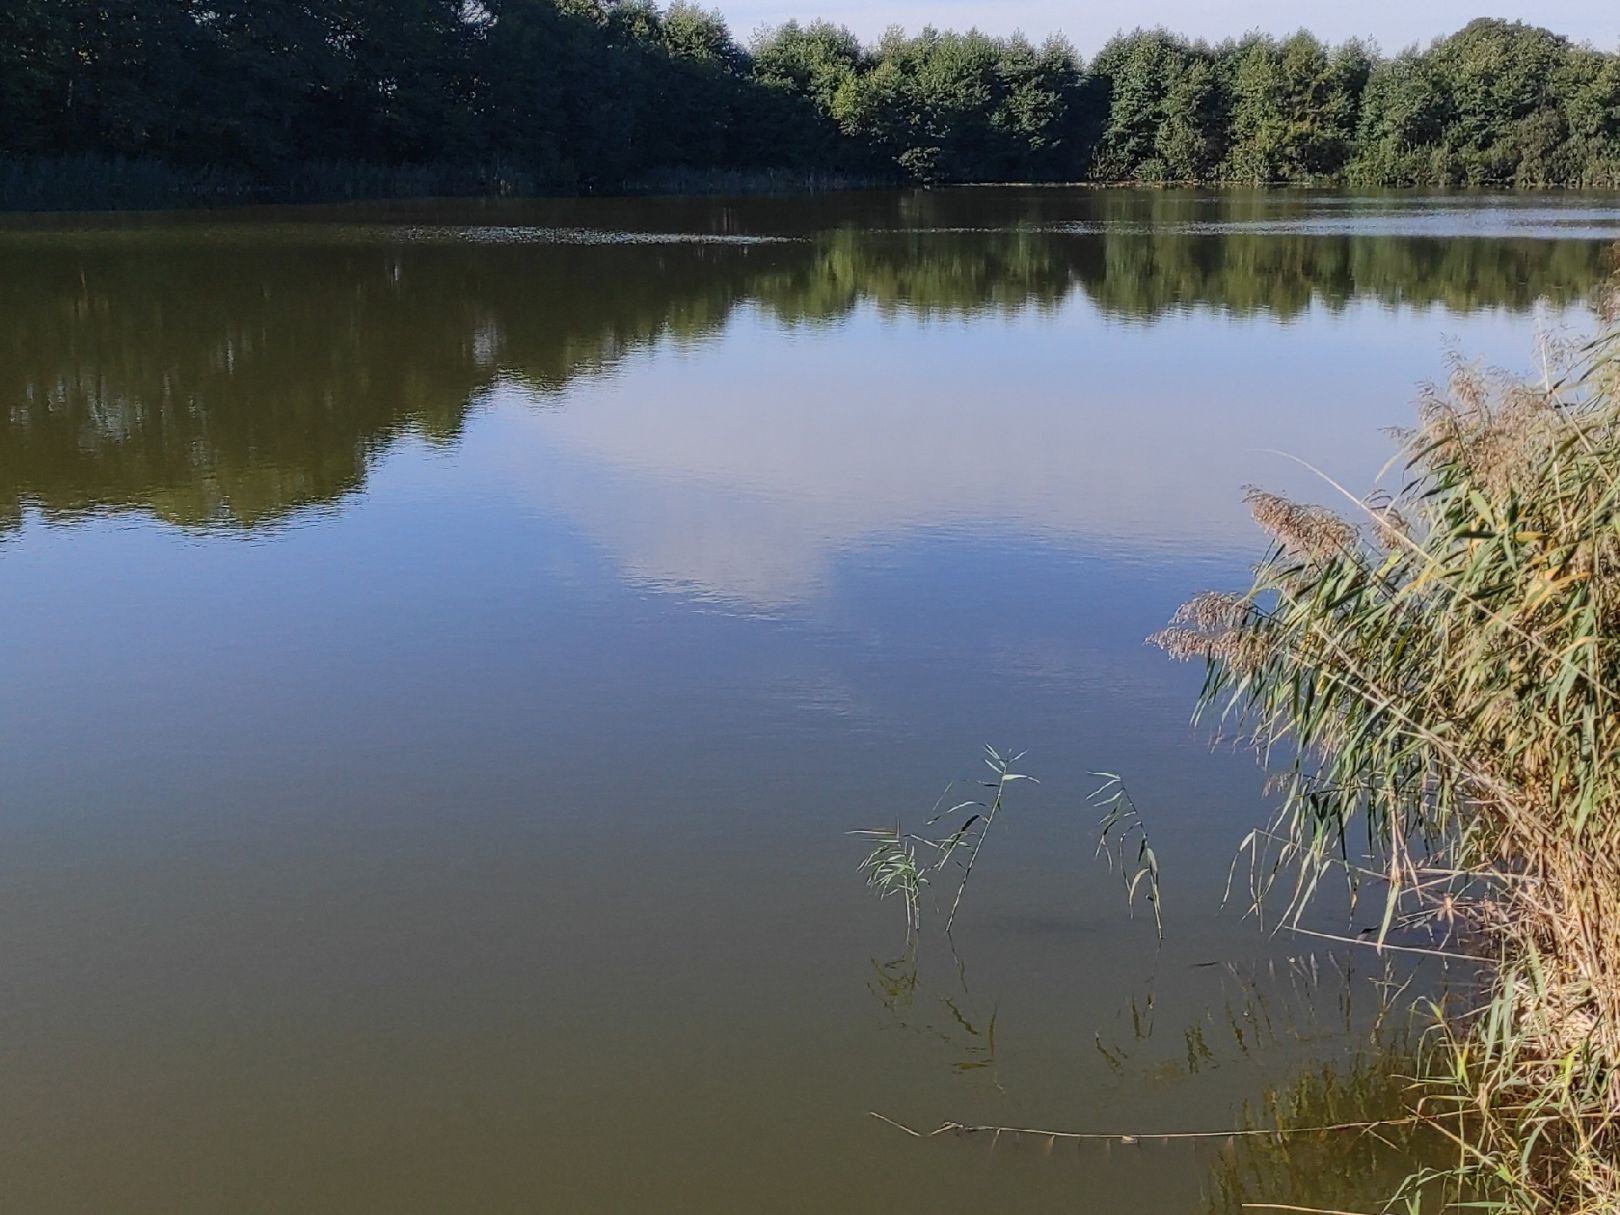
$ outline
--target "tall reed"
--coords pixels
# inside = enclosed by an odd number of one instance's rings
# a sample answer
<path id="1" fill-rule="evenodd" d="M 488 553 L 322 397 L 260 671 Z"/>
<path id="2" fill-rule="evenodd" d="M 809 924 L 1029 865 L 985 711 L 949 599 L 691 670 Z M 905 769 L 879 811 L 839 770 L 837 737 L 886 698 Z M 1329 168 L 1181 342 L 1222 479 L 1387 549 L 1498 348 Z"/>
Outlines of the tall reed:
<path id="1" fill-rule="evenodd" d="M 1447 390 L 1429 393 L 1403 447 L 1408 479 L 1401 493 L 1331 511 L 1251 489 L 1248 503 L 1274 544 L 1246 594 L 1198 596 L 1155 641 L 1173 655 L 1208 662 L 1200 708 L 1238 726 L 1273 772 L 1283 797 L 1278 818 L 1250 835 L 1256 901 L 1278 891 L 1296 915 L 1331 870 L 1385 889 L 1378 939 L 1424 927 L 1487 964 L 1480 998 L 1440 1005 L 1411 1106 L 1453 1143 L 1454 1166 L 1413 1179 L 1413 1190 L 1522 1213 L 1620 1212 L 1620 401 L 1620 312 L 1609 297 L 1598 337 L 1579 344 L 1546 343 L 1542 379 L 1526 384 L 1456 364 Z"/>

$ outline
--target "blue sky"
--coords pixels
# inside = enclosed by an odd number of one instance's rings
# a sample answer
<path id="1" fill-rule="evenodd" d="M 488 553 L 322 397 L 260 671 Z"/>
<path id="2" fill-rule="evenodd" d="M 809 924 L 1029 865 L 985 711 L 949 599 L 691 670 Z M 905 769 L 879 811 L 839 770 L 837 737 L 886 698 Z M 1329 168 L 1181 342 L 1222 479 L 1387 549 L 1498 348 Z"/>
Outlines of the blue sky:
<path id="1" fill-rule="evenodd" d="M 1620 4 L 1612 0 L 1553 0 L 1504 8 L 1487 0 L 1369 0 L 1301 5 L 1297 0 L 1239 0 L 1220 4 L 1203 0 L 1137 0 L 1129 4 L 1090 4 L 1072 0 L 703 0 L 725 13 L 735 33 L 744 40 L 761 25 L 820 16 L 845 24 L 867 39 L 877 38 L 889 23 L 914 29 L 928 23 L 947 28 L 976 27 L 996 34 L 1021 30 L 1035 38 L 1054 31 L 1064 32 L 1082 53 L 1091 54 L 1117 29 L 1162 25 L 1193 35 L 1216 39 L 1255 28 L 1284 34 L 1304 26 L 1327 38 L 1368 37 L 1390 52 L 1453 30 L 1477 15 L 1526 19 L 1607 49 L 1620 48 Z"/>

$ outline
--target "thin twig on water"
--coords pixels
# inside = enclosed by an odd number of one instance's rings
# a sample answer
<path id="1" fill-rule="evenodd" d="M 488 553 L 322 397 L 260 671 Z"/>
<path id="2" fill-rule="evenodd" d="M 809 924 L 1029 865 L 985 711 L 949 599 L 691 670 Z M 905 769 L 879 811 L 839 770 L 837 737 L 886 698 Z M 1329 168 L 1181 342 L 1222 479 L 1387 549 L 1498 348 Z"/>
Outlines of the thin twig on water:
<path id="1" fill-rule="evenodd" d="M 1129 1145 L 1145 1142 L 1206 1141 L 1239 1138 L 1287 1137 L 1302 1135 L 1359 1131 L 1364 1132 L 1394 1127 L 1415 1125 L 1425 1120 L 1415 1115 L 1393 1119 L 1348 1122 L 1296 1127 L 1266 1128 L 1241 1128 L 1212 1131 L 1127 1133 L 1111 1132 L 1070 1132 L 1045 1129 L 990 1125 L 970 1125 L 957 1122 L 947 1122 L 926 1134 L 875 1111 L 869 1111 L 871 1116 L 917 1138 L 934 1137 L 946 1134 L 967 1135 L 990 1133 L 998 1137 L 1003 1134 L 1075 1141 L 1109 1142 Z"/>

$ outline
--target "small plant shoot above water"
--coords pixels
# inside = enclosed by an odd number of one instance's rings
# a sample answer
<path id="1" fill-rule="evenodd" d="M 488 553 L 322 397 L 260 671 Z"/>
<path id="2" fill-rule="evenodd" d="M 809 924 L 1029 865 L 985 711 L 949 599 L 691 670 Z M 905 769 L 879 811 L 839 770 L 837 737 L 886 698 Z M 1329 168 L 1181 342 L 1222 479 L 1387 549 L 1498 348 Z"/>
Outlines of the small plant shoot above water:
<path id="1" fill-rule="evenodd" d="M 954 781 L 941 796 L 925 826 L 958 823 L 956 829 L 943 836 L 913 834 L 897 823 L 892 827 L 863 829 L 850 833 L 871 843 L 871 850 L 859 866 L 868 887 L 882 898 L 899 896 L 904 904 L 908 939 L 921 928 L 920 892 L 948 869 L 959 875 L 944 925 L 947 936 L 952 931 L 969 883 L 993 826 L 1006 804 L 1008 787 L 1021 780 L 1039 783 L 1033 776 L 1013 770 L 1026 753 L 1006 755 L 987 745 L 985 762 L 994 777 L 980 782 L 986 797 L 957 802 L 942 809 L 957 785 Z M 1105 812 L 1100 822 L 1096 854 L 1123 877 L 1130 908 L 1144 897 L 1153 910 L 1156 932 L 1161 942 L 1164 936 L 1159 862 L 1142 817 L 1121 776 L 1115 773 L 1095 772 L 1103 781 L 1088 800 Z"/>
<path id="2" fill-rule="evenodd" d="M 1105 781 L 1091 796 L 1092 802 L 1106 811 L 1099 825 L 1098 855 L 1107 859 L 1111 869 L 1117 869 L 1125 881 L 1128 903 L 1133 909 L 1139 896 L 1144 896 L 1153 909 L 1156 931 L 1161 941 L 1164 936 L 1159 863 L 1142 818 L 1122 778 L 1117 773 L 1098 772 L 1093 774 Z"/>
<path id="3" fill-rule="evenodd" d="M 884 898 L 899 894 L 905 906 L 908 940 L 920 927 L 920 891 L 948 869 L 960 874 L 945 922 L 947 936 L 952 931 L 970 880 L 990 832 L 1005 804 L 1008 787 L 1023 780 L 1038 783 L 1032 776 L 1012 770 L 1025 753 L 1006 755 L 987 745 L 985 762 L 994 778 L 978 782 L 986 792 L 985 798 L 961 801 L 942 809 L 956 786 L 948 785 L 925 825 L 931 827 L 947 822 L 960 822 L 956 829 L 939 838 L 907 833 L 898 822 L 893 828 L 862 829 L 851 833 L 872 842 L 872 850 L 859 866 L 868 886 Z"/>

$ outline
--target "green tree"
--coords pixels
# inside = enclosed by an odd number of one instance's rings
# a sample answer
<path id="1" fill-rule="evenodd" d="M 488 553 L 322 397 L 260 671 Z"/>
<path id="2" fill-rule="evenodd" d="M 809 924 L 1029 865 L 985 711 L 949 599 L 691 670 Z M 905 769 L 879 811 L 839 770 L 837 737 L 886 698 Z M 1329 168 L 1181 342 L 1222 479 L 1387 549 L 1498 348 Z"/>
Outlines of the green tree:
<path id="1" fill-rule="evenodd" d="M 1105 45 L 1090 69 L 1104 112 L 1090 175 L 1105 180 L 1156 180 L 1203 178 L 1211 155 L 1223 142 L 1222 116 L 1226 107 L 1214 79 L 1210 50 L 1159 29 L 1116 37 Z"/>
<path id="2" fill-rule="evenodd" d="M 1155 135 L 1154 150 L 1168 180 L 1194 182 L 1208 180 L 1223 157 L 1228 133 L 1228 99 L 1223 91 L 1213 61 L 1208 55 L 1193 54 L 1176 58 L 1167 68 L 1162 120 Z"/>
<path id="3" fill-rule="evenodd" d="M 1229 178 L 1260 183 L 1307 180 L 1340 174 L 1351 155 L 1361 99 L 1371 70 L 1371 56 L 1356 42 L 1333 50 L 1303 30 L 1280 43 L 1265 37 L 1251 37 L 1227 52 L 1233 62 L 1232 77 L 1231 141 L 1225 173 Z"/>
<path id="4" fill-rule="evenodd" d="M 1412 50 L 1373 68 L 1363 99 L 1356 153 L 1349 167 L 1350 179 L 1366 184 L 1397 185 L 1433 184 L 1435 161 L 1449 118 L 1449 101 L 1427 58 Z"/>

